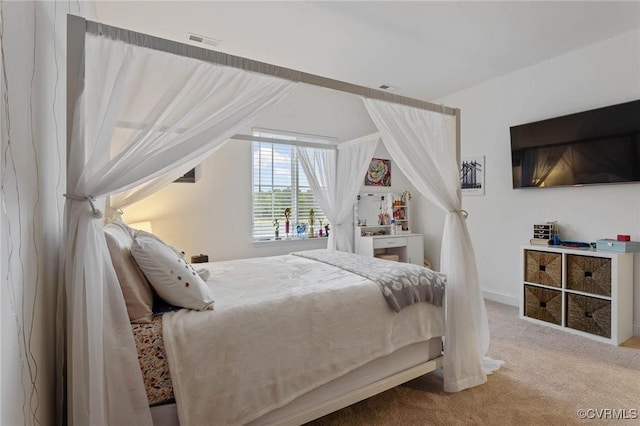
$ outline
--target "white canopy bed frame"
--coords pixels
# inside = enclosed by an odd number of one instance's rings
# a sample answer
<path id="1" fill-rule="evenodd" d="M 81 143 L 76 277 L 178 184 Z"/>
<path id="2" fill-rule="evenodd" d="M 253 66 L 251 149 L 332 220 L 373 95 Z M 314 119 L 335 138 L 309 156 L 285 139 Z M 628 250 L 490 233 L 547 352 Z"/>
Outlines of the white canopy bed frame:
<path id="1" fill-rule="evenodd" d="M 478 281 L 474 255 L 464 220 L 458 178 L 460 151 L 460 110 L 268 64 L 158 38 L 110 26 L 69 15 L 67 41 L 67 200 L 65 210 L 65 251 L 64 282 L 58 297 L 59 332 L 58 370 L 61 375 L 58 400 L 61 418 L 67 417 L 68 424 L 117 424 L 122 423 L 151 424 L 151 418 L 146 399 L 140 398 L 139 387 L 127 374 L 138 369 L 131 334 L 123 320 L 127 316 L 117 289 L 111 289 L 115 274 L 106 254 L 106 246 L 98 220 L 107 196 L 113 196 L 123 191 L 128 191 L 149 180 L 156 181 L 173 168 L 178 176 L 203 154 L 213 152 L 214 146 L 181 161 L 172 160 L 150 169 L 150 177 L 141 176 L 108 184 L 90 176 L 86 169 L 92 158 L 91 143 L 104 137 L 102 127 L 88 129 L 94 111 L 85 86 L 88 37 L 118 42 L 137 47 L 265 76 L 278 80 L 307 84 L 354 94 L 362 98 L 392 157 L 422 193 L 448 212 L 442 251 L 442 271 L 448 275 L 446 322 L 445 356 L 434 355 L 432 341 L 429 355 L 422 359 L 406 353 L 396 354 L 406 367 L 350 386 L 348 376 L 338 388 L 318 389 L 325 397 L 309 399 L 298 405 L 280 410 L 273 423 L 300 424 L 341 408 L 444 366 L 445 370 L 445 390 L 456 391 L 484 383 L 486 375 L 496 367 L 485 365 L 483 358 L 488 348 L 488 325 Z M 432 117 L 440 115 L 455 119 L 455 137 L 447 139 L 442 129 L 420 128 L 404 129 L 403 120 L 388 120 L 384 113 L 387 107 L 412 115 L 410 120 L 429 124 Z M 154 419 L 167 417 L 167 407 L 158 407 Z M 272 92 L 280 97 L 288 89 L 275 86 Z M 145 188 L 144 195 L 160 188 L 158 184 Z M 102 153 L 107 156 L 115 150 L 107 144 Z M 427 154 L 433 149 L 421 142 L 435 145 L 434 159 Z M 380 364 L 395 364 L 393 356 Z M 417 142 L 412 148 L 398 142 Z M 235 138 L 233 132 L 224 136 L 224 140 Z M 102 109 L 113 107 L 110 99 Z M 422 168 L 430 170 L 425 177 Z"/>

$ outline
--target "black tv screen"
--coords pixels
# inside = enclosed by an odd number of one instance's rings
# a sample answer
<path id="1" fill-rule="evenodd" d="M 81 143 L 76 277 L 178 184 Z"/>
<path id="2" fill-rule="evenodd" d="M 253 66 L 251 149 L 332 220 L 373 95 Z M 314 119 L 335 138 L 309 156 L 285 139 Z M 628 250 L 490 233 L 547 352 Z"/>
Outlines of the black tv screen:
<path id="1" fill-rule="evenodd" d="M 510 127 L 511 144 L 513 188 L 541 187 L 618 183 L 640 182 L 640 100 L 630 102 Z"/>

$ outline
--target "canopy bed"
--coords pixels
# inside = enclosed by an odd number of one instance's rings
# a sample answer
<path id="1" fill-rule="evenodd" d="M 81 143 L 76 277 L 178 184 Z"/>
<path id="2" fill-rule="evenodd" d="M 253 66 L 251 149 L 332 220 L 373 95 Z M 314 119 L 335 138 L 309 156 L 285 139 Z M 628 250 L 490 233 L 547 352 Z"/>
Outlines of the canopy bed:
<path id="1" fill-rule="evenodd" d="M 375 340 L 358 329 L 334 344 L 343 349 L 350 338 L 356 350 L 341 369 L 311 374 L 314 378 L 281 395 L 278 385 L 275 400 L 256 404 L 252 412 L 224 418 L 220 424 L 305 422 L 443 366 L 445 390 L 454 392 L 481 384 L 497 364 L 484 358 L 488 347 L 488 325 L 461 201 L 458 174 L 459 142 L 459 111 L 450 108 L 104 25 L 70 15 L 68 20 L 67 77 L 67 185 L 65 212 L 64 280 L 58 298 L 60 397 L 69 424 L 152 424 L 152 418 L 143 383 L 128 312 L 101 219 L 108 203 L 116 211 L 150 194 L 193 167 L 204 155 L 209 155 L 298 84 L 310 84 L 359 95 L 379 132 L 328 150 L 310 146 L 297 148 L 315 193 L 333 228 L 327 254 L 351 248 L 340 232 L 376 143 L 381 139 L 395 162 L 421 193 L 448 212 L 444 230 L 441 271 L 446 277 L 446 309 L 422 302 L 396 312 L 385 305 L 374 277 L 354 270 L 340 260 L 341 266 L 327 266 L 327 258 L 309 259 L 303 255 L 272 260 L 322 276 L 335 275 L 340 288 L 356 292 L 346 296 L 358 300 L 370 293 L 385 327 L 402 329 L 402 335 L 418 334 L 390 345 L 387 340 L 396 333 L 383 333 L 382 342 L 359 347 L 356 343 Z M 245 261 L 257 265 L 255 275 L 236 277 L 229 271 L 245 270 L 233 263 L 207 265 L 210 280 L 189 289 L 213 290 L 216 309 L 208 310 L 214 300 L 190 308 L 203 311 L 176 311 L 163 316 L 165 342 L 181 424 L 199 424 L 207 413 L 209 383 L 197 381 L 204 369 L 196 351 L 174 350 L 203 341 L 198 333 L 186 342 L 178 330 L 191 333 L 185 324 L 194 322 L 196 331 L 207 327 L 198 324 L 205 318 L 220 317 L 227 311 L 238 321 L 235 311 L 280 304 L 277 290 L 254 303 L 241 303 L 237 300 L 255 292 L 228 282 L 245 283 L 267 275 L 259 260 Z M 220 353 L 231 359 L 245 358 L 252 353 L 239 332 L 237 340 L 217 335 Z M 334 301 L 312 305 L 327 317 L 338 310 L 335 282 L 319 286 L 313 298 L 325 296 Z M 251 321 L 245 330 L 250 340 L 259 341 L 257 311 L 248 310 Z M 268 352 L 279 345 L 289 348 L 285 334 L 262 350 Z M 212 390 L 233 398 L 237 391 L 228 386 Z M 280 359 L 271 357 L 260 364 L 266 372 Z M 303 345 L 310 354 L 317 351 L 311 338 Z M 202 388 L 201 402 L 188 401 Z M 440 357 L 440 337 L 444 335 L 444 356 Z M 275 290 L 286 278 L 267 284 Z M 197 274 L 185 262 L 182 266 L 195 278 Z M 345 316 L 341 321 L 351 324 L 356 318 Z M 298 296 L 301 287 L 287 287 Z M 184 382 L 199 382 L 188 390 Z M 165 416 L 165 406 L 154 410 Z M 301 306 L 309 301 L 293 298 Z M 244 367 L 230 363 L 231 369 Z M 246 348 L 230 355 L 238 347 Z"/>

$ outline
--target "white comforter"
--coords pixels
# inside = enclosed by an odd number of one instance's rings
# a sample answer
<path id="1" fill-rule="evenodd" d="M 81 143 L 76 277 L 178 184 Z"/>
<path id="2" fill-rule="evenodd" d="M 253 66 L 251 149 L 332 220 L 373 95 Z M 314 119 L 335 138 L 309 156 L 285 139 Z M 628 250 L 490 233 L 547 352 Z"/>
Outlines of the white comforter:
<path id="1" fill-rule="evenodd" d="M 410 306 L 399 313 L 393 311 L 382 296 L 379 286 L 370 280 L 326 264 L 295 256 L 287 255 L 202 264 L 212 272 L 208 281 L 215 299 L 215 311 L 201 312 L 182 310 L 165 314 L 163 321 L 164 338 L 181 425 L 238 425 L 246 423 L 289 402 L 297 397 L 378 357 L 386 355 L 404 346 L 444 334 L 444 308 L 422 303 Z"/>

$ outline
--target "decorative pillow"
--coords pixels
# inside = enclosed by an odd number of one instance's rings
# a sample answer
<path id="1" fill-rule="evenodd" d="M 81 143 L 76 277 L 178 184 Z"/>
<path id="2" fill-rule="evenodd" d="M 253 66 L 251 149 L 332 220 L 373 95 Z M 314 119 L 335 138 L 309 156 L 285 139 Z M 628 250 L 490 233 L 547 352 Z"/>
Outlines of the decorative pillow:
<path id="1" fill-rule="evenodd" d="M 125 301 L 129 318 L 132 323 L 147 324 L 151 322 L 153 305 L 153 297 L 152 290 L 147 280 L 132 256 L 131 249 L 133 242 L 132 229 L 120 221 L 115 221 L 108 224 L 104 227 L 106 241 L 110 255 Z"/>
<path id="2" fill-rule="evenodd" d="M 185 253 L 180 251 L 174 247 L 169 245 L 161 239 L 154 234 L 143 230 L 137 230 L 129 228 L 133 231 L 132 237 L 135 239 L 137 237 L 144 237 L 154 239 L 160 243 L 168 247 L 180 257 L 183 258 Z"/>
<path id="3" fill-rule="evenodd" d="M 209 293 L 209 288 L 192 266 L 185 261 L 180 253 L 154 236 L 138 232 L 133 243 L 132 254 L 141 269 L 159 296 L 172 305 L 198 310 L 213 309 L 214 300 Z"/>

